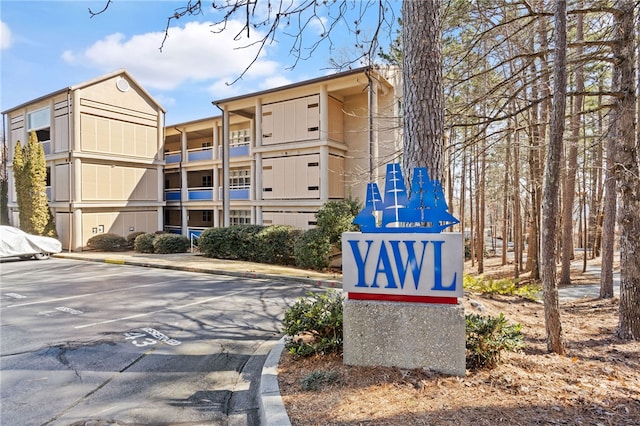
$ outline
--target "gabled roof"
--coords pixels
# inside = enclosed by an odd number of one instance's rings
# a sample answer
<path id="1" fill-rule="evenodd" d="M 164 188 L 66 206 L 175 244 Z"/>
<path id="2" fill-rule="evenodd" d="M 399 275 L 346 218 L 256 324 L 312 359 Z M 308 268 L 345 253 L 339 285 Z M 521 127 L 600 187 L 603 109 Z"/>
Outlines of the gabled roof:
<path id="1" fill-rule="evenodd" d="M 249 98 L 258 97 L 268 94 L 284 91 L 301 87 L 325 82 L 353 75 L 361 74 L 369 72 L 374 72 L 378 74 L 375 66 L 367 66 L 363 67 L 357 68 L 351 70 L 330 74 L 320 77 L 273 88 L 261 91 L 251 93 L 228 98 L 212 101 L 212 105 L 219 105 Z M 386 81 L 382 76 L 378 75 L 381 80 Z"/>
<path id="2" fill-rule="evenodd" d="M 119 75 L 123 75 L 137 87 L 147 97 L 164 112 L 166 112 L 163 106 L 154 99 L 137 81 L 129 72 L 124 69 L 120 69 L 115 71 L 75 85 L 69 86 L 23 103 L 12 108 L 2 111 L 2 115 L 19 109 L 24 107 L 61 94 L 73 91 L 96 84 Z"/>

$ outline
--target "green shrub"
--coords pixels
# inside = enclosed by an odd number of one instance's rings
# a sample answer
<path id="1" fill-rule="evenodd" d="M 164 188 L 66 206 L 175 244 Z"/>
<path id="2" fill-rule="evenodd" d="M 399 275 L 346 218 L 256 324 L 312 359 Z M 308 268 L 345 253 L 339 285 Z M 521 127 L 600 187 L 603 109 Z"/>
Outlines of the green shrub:
<path id="1" fill-rule="evenodd" d="M 224 238 L 225 228 L 208 228 L 201 233 L 199 240 L 199 247 L 200 251 L 204 256 L 218 258 L 227 258 L 224 256 L 220 256 L 222 249 L 222 245 L 224 242 Z"/>
<path id="2" fill-rule="evenodd" d="M 292 355 L 304 357 L 316 354 L 338 353 L 342 351 L 343 337 L 343 296 L 334 289 L 324 293 L 309 293 L 308 297 L 299 299 L 284 313 L 283 332 L 288 338 L 285 346 Z"/>
<path id="3" fill-rule="evenodd" d="M 286 265 L 291 265 L 295 264 L 294 250 L 296 242 L 299 238 L 303 231 L 292 226 L 281 225 L 267 226 L 257 234 L 256 261 L 269 264 Z"/>
<path id="4" fill-rule="evenodd" d="M 199 240 L 199 246 L 200 250 L 205 256 L 223 259 L 232 259 L 252 261 L 257 261 L 260 255 L 257 234 L 265 228 L 263 225 L 235 225 L 227 228 L 209 228 L 202 233 Z"/>
<path id="5" fill-rule="evenodd" d="M 101 251 L 120 251 L 127 250 L 128 248 L 127 240 L 123 237 L 119 235 L 111 233 L 106 233 L 102 234 L 99 234 L 92 237 L 87 241 L 87 247 L 94 250 Z"/>
<path id="6" fill-rule="evenodd" d="M 228 228 L 227 241 L 230 246 L 230 251 L 235 254 L 235 259 L 244 260 L 257 262 L 260 256 L 259 250 L 258 235 L 265 227 L 261 225 L 235 225 Z"/>
<path id="7" fill-rule="evenodd" d="M 146 233 L 142 231 L 137 231 L 129 234 L 128 234 L 126 238 L 129 248 L 134 248 L 135 244 L 135 239 L 140 235 L 142 235 Z"/>
<path id="8" fill-rule="evenodd" d="M 521 324 L 516 324 L 508 325 L 506 319 L 502 313 L 497 317 L 484 317 L 479 315 L 473 314 L 466 315 L 466 368 L 473 370 L 484 368 L 492 368 L 496 367 L 500 360 L 500 354 L 502 350 L 515 351 L 525 346 L 521 332 Z"/>
<path id="9" fill-rule="evenodd" d="M 354 231 L 359 231 L 358 225 L 353 224 L 353 221 L 361 209 L 361 204 L 357 201 L 348 199 L 326 202 L 316 213 L 317 225 L 328 237 L 331 244 L 340 248 L 341 236 L 343 232 Z"/>
<path id="10" fill-rule="evenodd" d="M 541 288 L 539 284 L 527 284 L 521 285 L 518 280 L 505 278 L 497 280 L 491 279 L 486 279 L 482 276 L 478 277 L 474 277 L 465 273 L 463 283 L 464 288 L 470 291 L 486 294 L 515 295 L 523 297 L 532 300 L 536 300 Z"/>
<path id="11" fill-rule="evenodd" d="M 177 234 L 163 234 L 155 236 L 152 243 L 153 245 L 154 253 L 164 254 L 177 253 L 183 253 L 188 251 L 190 246 L 190 240 L 185 236 Z"/>
<path id="12" fill-rule="evenodd" d="M 329 240 L 329 236 L 323 232 L 320 228 L 313 228 L 304 232 L 297 240 L 294 247 L 295 265 L 302 268 L 318 270 L 322 270 L 328 267 L 330 263 L 330 256 L 333 247 Z"/>
<path id="13" fill-rule="evenodd" d="M 156 236 L 157 235 L 147 233 L 143 233 L 135 238 L 134 245 L 134 251 L 142 253 L 153 253 L 154 251 L 153 242 Z"/>

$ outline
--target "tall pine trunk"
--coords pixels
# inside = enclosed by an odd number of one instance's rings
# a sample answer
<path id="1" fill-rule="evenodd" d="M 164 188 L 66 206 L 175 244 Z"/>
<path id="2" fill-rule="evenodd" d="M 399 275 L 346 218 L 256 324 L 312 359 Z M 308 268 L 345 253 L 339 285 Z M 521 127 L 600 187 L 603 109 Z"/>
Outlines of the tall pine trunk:
<path id="1" fill-rule="evenodd" d="M 565 352 L 558 304 L 558 293 L 556 281 L 556 236 L 559 196 L 559 190 L 560 160 L 562 155 L 566 102 L 566 51 L 567 45 L 566 34 L 566 0 L 557 0 L 555 16 L 555 52 L 553 73 L 554 78 L 553 102 L 550 132 L 545 170 L 545 179 L 543 187 L 541 257 L 541 272 L 544 296 L 545 320 L 547 335 L 547 346 L 550 351 L 560 354 Z"/>
<path id="2" fill-rule="evenodd" d="M 615 66 L 620 68 L 618 91 L 619 95 L 616 100 L 616 116 L 615 131 L 617 136 L 615 170 L 620 196 L 620 203 L 618 211 L 618 223 L 620 231 L 620 266 L 621 270 L 619 320 L 616 334 L 619 338 L 640 340 L 640 257 L 637 252 L 640 248 L 640 169 L 638 163 L 638 153 L 635 138 L 635 98 L 634 55 L 635 51 L 634 2 L 630 0 L 621 0 L 616 2 L 616 33 L 620 39 L 616 55 L 618 61 Z"/>
<path id="3" fill-rule="evenodd" d="M 577 164 L 578 150 L 578 146 L 581 128 L 580 124 L 581 122 L 580 118 L 583 107 L 584 77 L 583 68 L 580 64 L 576 66 L 575 75 L 575 89 L 577 94 L 574 98 L 571 120 L 571 135 L 567 158 L 567 163 L 563 193 L 562 212 L 562 232 L 561 271 L 560 284 L 571 284 L 571 279 L 570 275 L 571 267 L 571 261 L 573 257 L 573 220 Z M 582 57 L 582 50 L 581 43 L 583 39 L 583 16 L 579 13 L 576 17 L 576 56 Z"/>
<path id="4" fill-rule="evenodd" d="M 444 95 L 442 81 L 442 71 L 440 2 L 432 0 L 406 1 L 402 3 L 403 71 L 403 94 L 404 98 L 403 109 L 403 172 L 407 182 L 411 182 L 414 167 L 427 167 L 431 178 L 444 181 Z"/>

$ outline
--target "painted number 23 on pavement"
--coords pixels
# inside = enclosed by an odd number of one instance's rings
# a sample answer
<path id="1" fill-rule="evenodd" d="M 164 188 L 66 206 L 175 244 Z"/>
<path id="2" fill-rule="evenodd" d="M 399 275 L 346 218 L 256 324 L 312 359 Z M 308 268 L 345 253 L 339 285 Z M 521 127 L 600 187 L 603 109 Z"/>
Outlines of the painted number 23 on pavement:
<path id="1" fill-rule="evenodd" d="M 181 344 L 181 342 L 170 338 L 162 333 L 152 328 L 143 328 L 142 331 L 144 332 L 133 332 L 125 333 L 125 339 L 130 340 L 133 345 L 139 347 L 143 347 L 153 345 L 161 341 L 167 344 L 172 346 L 176 346 Z"/>

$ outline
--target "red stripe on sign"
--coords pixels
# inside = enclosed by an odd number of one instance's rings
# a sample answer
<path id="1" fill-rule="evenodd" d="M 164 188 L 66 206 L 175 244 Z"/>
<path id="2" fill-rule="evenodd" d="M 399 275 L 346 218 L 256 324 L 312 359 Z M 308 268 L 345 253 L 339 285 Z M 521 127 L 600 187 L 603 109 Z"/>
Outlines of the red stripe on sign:
<path id="1" fill-rule="evenodd" d="M 459 300 L 455 297 L 447 297 L 425 296 L 398 295 L 370 293 L 355 293 L 349 292 L 347 298 L 353 300 L 375 300 L 380 301 L 403 302 L 419 303 L 442 304 L 457 304 Z"/>

